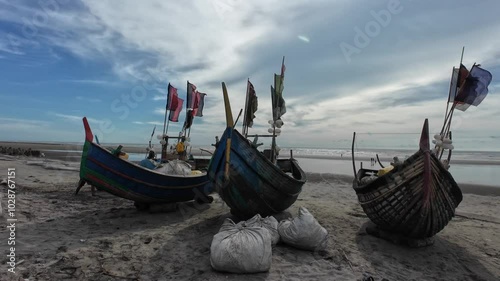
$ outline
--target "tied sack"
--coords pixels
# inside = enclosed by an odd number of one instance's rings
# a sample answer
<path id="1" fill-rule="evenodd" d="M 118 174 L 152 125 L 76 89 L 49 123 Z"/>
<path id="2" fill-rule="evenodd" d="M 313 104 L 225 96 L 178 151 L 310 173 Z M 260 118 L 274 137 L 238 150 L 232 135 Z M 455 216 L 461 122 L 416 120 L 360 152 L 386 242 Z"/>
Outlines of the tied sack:
<path id="1" fill-rule="evenodd" d="M 213 238 L 210 250 L 210 260 L 212 268 L 218 271 L 237 273 L 247 273 L 268 272 L 271 266 L 272 251 L 271 240 L 271 236 L 268 230 L 261 227 L 237 225 L 227 217 L 218 233 Z"/>
<path id="2" fill-rule="evenodd" d="M 326 229 L 322 227 L 309 211 L 306 208 L 300 207 L 298 217 L 291 219 L 281 221 L 278 227 L 278 231 L 283 242 L 294 247 L 305 250 L 323 250 L 326 248 L 327 244 L 328 233 Z"/>
<path id="3" fill-rule="evenodd" d="M 270 216 L 263 218 L 258 214 L 246 221 L 239 222 L 238 225 L 240 225 L 240 224 L 245 227 L 262 227 L 268 230 L 271 236 L 272 247 L 273 246 L 274 246 L 279 242 L 280 238 L 280 236 L 278 232 L 278 222 L 274 217 Z"/>

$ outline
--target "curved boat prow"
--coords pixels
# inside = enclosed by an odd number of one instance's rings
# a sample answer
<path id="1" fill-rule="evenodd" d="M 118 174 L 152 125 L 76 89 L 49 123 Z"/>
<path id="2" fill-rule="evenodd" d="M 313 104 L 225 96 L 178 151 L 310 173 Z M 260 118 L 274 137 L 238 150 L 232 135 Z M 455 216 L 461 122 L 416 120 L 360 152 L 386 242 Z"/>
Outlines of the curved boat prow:
<path id="1" fill-rule="evenodd" d="M 226 118 L 227 127 L 229 128 L 233 128 L 234 127 L 234 123 L 233 119 L 232 112 L 226 86 L 224 82 L 222 82 L 223 95 L 224 99 Z M 225 167 L 225 179 L 228 180 L 229 176 L 230 151 L 231 149 L 231 134 L 230 134 L 227 140 L 226 145 L 225 156 L 226 160 Z"/>
<path id="2" fill-rule="evenodd" d="M 234 125 L 233 117 L 229 99 L 228 96 L 227 88 L 226 87 L 225 82 L 222 82 L 222 86 L 224 101 L 225 107 L 226 119 L 227 127 L 233 127 Z"/>
<path id="3" fill-rule="evenodd" d="M 426 118 L 423 126 L 419 145 L 420 149 L 424 154 L 424 162 L 423 181 L 424 199 L 424 205 L 426 208 L 429 204 L 431 190 L 432 174 L 431 166 L 429 136 L 428 120 Z"/>
<path id="4" fill-rule="evenodd" d="M 429 137 L 428 119 L 425 119 L 421 134 L 421 136 L 419 144 L 420 149 L 424 152 L 430 150 Z"/>
<path id="5" fill-rule="evenodd" d="M 83 122 L 85 130 L 85 137 L 86 141 L 92 142 L 93 140 L 93 134 L 91 129 L 89 125 L 86 117 L 83 117 Z"/>

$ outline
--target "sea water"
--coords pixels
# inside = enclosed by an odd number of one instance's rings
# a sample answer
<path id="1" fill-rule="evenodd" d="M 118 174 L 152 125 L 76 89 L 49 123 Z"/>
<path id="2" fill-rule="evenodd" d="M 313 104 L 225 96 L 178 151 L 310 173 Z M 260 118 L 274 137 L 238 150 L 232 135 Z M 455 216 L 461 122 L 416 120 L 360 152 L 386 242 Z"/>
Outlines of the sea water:
<path id="1" fill-rule="evenodd" d="M 496 151 L 458 151 L 454 150 L 451 159 L 451 163 L 450 171 L 454 178 L 458 183 L 462 183 L 486 185 L 500 187 L 500 152 Z M 352 152 L 348 149 L 303 148 L 283 148 L 280 152 L 280 158 L 290 157 L 290 150 L 305 172 L 328 173 L 354 176 L 354 172 L 352 164 Z M 396 155 L 401 161 L 412 155 L 416 150 L 367 149 L 363 150 L 357 150 L 354 155 L 356 160 L 356 169 L 360 168 L 362 161 L 365 168 L 379 169 L 381 167 L 375 163 L 372 167 L 370 159 L 374 158 L 378 155 L 384 165 L 388 165 L 390 160 Z M 193 147 L 192 151 L 194 155 L 211 156 L 206 152 L 201 152 L 200 148 L 210 151 L 214 151 L 214 147 Z M 146 153 L 129 153 L 129 161 L 140 161 L 146 157 Z M 442 157 L 445 159 L 447 155 Z"/>

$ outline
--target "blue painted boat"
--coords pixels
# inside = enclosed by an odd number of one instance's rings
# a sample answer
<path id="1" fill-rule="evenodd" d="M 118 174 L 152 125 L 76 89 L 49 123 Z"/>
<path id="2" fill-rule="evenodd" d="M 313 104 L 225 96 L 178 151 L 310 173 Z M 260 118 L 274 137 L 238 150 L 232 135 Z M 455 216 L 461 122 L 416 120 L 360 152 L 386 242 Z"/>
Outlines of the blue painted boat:
<path id="1" fill-rule="evenodd" d="M 294 158 L 280 159 L 274 164 L 262 153 L 252 146 L 250 142 L 235 129 L 226 88 L 223 82 L 224 102 L 225 100 L 227 127 L 218 144 L 208 168 L 209 177 L 213 182 L 218 193 L 230 208 L 232 213 L 242 218 L 246 218 L 256 215 L 267 216 L 284 211 L 294 203 L 299 195 L 306 180 L 306 175 Z"/>
<path id="2" fill-rule="evenodd" d="M 84 116 L 83 121 L 86 136 L 81 160 L 80 171 L 80 181 L 76 191 L 76 194 L 86 183 L 97 188 L 122 198 L 131 200 L 135 202 L 137 206 L 145 207 L 150 204 L 157 203 L 169 203 L 195 200 L 202 201 L 210 200 L 208 196 L 213 190 L 213 186 L 209 180 L 206 172 L 187 176 L 177 175 L 167 175 L 145 168 L 134 163 L 120 158 L 114 155 L 108 150 L 100 145 L 93 142 L 93 135 L 87 120 Z"/>

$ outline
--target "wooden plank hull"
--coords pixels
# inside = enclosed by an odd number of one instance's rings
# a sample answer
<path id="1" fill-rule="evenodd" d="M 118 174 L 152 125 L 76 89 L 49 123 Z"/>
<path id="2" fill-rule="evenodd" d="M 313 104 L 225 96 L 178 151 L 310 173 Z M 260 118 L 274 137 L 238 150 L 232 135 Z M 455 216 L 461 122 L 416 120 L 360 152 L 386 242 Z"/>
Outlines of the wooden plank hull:
<path id="1" fill-rule="evenodd" d="M 233 213 L 243 218 L 251 217 L 256 214 L 266 216 L 284 211 L 294 203 L 299 195 L 306 180 L 305 174 L 295 159 L 278 159 L 278 165 L 274 165 L 260 152 L 255 148 L 237 131 L 233 130 L 231 136 L 229 175 L 226 180 L 225 175 L 225 167 L 226 161 L 225 150 L 231 128 L 227 128 L 220 141 L 209 166 L 209 177 L 213 181 L 220 196 L 229 206 Z"/>
<path id="2" fill-rule="evenodd" d="M 409 158 L 388 173 L 366 184 L 362 184 L 363 177 L 378 173 L 376 170 L 363 169 L 359 170 L 354 181 L 353 186 L 363 210 L 372 221 L 382 229 L 412 238 L 427 238 L 433 236 L 444 228 L 455 214 L 455 210 L 462 200 L 462 194 L 460 189 L 450 173 L 446 170 L 434 154 L 421 145 L 421 149 Z"/>
<path id="3" fill-rule="evenodd" d="M 198 175 L 182 176 L 167 175 L 156 172 L 115 156 L 106 149 L 91 141 L 92 134 L 86 123 L 86 139 L 83 150 L 80 168 L 80 178 L 89 184 L 119 197 L 131 200 L 140 203 L 167 203 L 187 201 L 203 198 L 213 191 L 213 187 L 206 173 Z"/>

